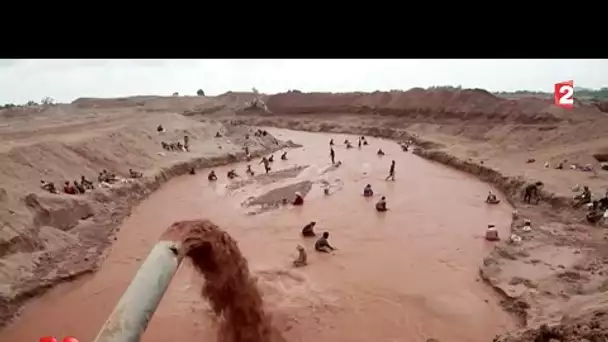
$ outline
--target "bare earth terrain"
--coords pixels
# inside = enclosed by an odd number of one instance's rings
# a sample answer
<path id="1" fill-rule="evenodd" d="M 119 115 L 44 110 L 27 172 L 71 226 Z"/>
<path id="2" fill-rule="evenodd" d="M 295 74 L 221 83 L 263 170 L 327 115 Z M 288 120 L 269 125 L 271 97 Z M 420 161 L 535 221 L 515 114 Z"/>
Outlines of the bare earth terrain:
<path id="1" fill-rule="evenodd" d="M 146 96 L 118 99 L 78 99 L 71 104 L 0 110 L 0 296 L 0 322 L 4 324 L 15 314 L 26 299 L 57 283 L 94 270 L 100 263 L 117 227 L 133 206 L 170 177 L 188 172 L 191 168 L 231 162 L 244 157 L 242 146 L 247 143 L 253 153 L 280 149 L 284 144 L 270 136 L 246 138 L 251 126 L 272 126 L 299 130 L 348 133 L 416 141 L 418 155 L 476 175 L 502 190 L 506 199 L 517 208 L 520 217 L 512 222 L 512 232 L 523 238 L 519 244 L 503 242 L 481 263 L 480 276 L 502 296 L 504 308 L 519 317 L 523 328 L 508 335 L 497 337 L 496 341 L 607 341 L 608 307 L 605 293 L 608 289 L 608 246 L 605 221 L 593 226 L 586 223 L 584 209 L 572 209 L 573 188 L 588 185 L 596 199 L 603 197 L 608 187 L 608 171 L 601 170 L 599 162 L 608 157 L 608 115 L 594 105 L 581 105 L 573 110 L 558 109 L 547 100 L 534 98 L 504 99 L 482 90 L 413 89 L 406 92 L 348 93 L 340 94 L 292 92 L 258 97 L 266 103 L 268 111 L 249 105 L 257 97 L 249 93 L 229 93 L 216 97 L 166 97 Z M 51 195 L 40 189 L 40 180 L 53 181 L 60 188 L 64 181 L 78 180 L 82 174 L 93 181 L 103 168 L 127 179 L 129 167 L 144 172 L 144 179 L 95 190 L 82 195 Z M 539 180 L 545 183 L 540 204 L 523 204 L 521 192 L 526 183 Z M 190 137 L 190 152 L 170 152 L 162 149 L 159 143 L 181 141 L 186 134 Z M 594 172 L 569 169 L 571 164 L 590 165 Z M 528 232 L 521 231 L 523 219 L 531 219 L 533 230 Z M 159 134 L 155 127 L 161 123 L 167 131 Z M 564 170 L 553 167 L 565 160 Z"/>

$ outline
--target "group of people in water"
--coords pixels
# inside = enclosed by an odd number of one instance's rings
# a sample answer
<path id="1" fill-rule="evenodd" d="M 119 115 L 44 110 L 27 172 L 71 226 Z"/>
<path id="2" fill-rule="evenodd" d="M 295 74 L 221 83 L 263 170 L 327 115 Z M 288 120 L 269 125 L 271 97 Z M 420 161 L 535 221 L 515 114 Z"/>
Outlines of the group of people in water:
<path id="1" fill-rule="evenodd" d="M 329 232 L 325 231 L 316 241 L 314 245 L 315 251 L 322 253 L 331 253 L 337 249 L 329 243 Z M 293 262 L 294 267 L 302 267 L 308 265 L 307 258 L 308 258 L 307 253 L 304 247 L 300 244 L 298 244 L 297 247 L 298 254 L 297 258 Z M 309 223 L 302 229 L 301 233 L 304 238 L 313 238 L 317 236 L 313 229 L 316 225 L 315 221 Z"/>
<path id="2" fill-rule="evenodd" d="M 264 170 L 267 175 L 271 170 L 271 165 L 274 161 L 274 155 L 270 155 L 267 159 L 266 155 L 262 158 L 259 164 L 264 164 Z M 240 176 L 236 173 L 236 169 L 231 169 L 227 172 L 226 177 L 231 180 L 236 178 Z M 252 168 L 252 164 L 248 164 L 245 169 L 245 173 L 250 176 L 255 176 L 255 173 Z M 215 172 L 215 170 L 211 170 L 208 175 L 208 181 L 216 181 L 218 178 Z M 287 159 L 287 152 L 283 151 L 280 158 L 281 160 L 286 161 Z M 248 161 L 251 158 L 247 147 L 245 147 L 245 151 Z"/>
<path id="3" fill-rule="evenodd" d="M 330 253 L 337 249 L 329 243 L 329 232 L 325 231 L 317 240 L 314 245 L 315 252 Z M 307 265 L 307 254 L 305 249 L 302 245 L 298 245 L 297 248 L 298 254 L 297 258 L 292 262 L 295 267 L 301 267 Z M 309 223 L 302 228 L 301 235 L 305 238 L 317 237 L 314 231 L 316 224 L 315 221 Z M 387 206 L 386 197 L 382 196 L 379 201 L 375 204 L 375 209 L 379 212 L 385 212 L 388 210 Z M 336 162 L 335 158 L 334 141 L 332 138 L 329 143 L 330 147 L 330 157 L 333 165 L 341 165 L 340 161 Z M 367 184 L 363 190 L 363 197 L 367 198 L 371 198 L 375 195 L 371 184 Z M 385 180 L 395 180 L 395 167 L 396 163 L 393 159 L 389 168 L 389 173 Z M 369 144 L 364 136 L 358 138 L 358 147 Z M 294 201 L 294 205 L 303 204 L 303 198 L 296 192 L 296 198 Z M 347 138 L 344 142 L 347 149 L 352 148 L 352 145 Z M 385 154 L 380 148 L 377 153 L 380 157 Z M 325 194 L 329 193 L 328 189 L 326 188 Z M 407 151 L 407 148 L 402 150 Z"/>
<path id="4" fill-rule="evenodd" d="M 337 249 L 329 243 L 329 232 L 323 232 L 315 243 L 314 247 L 317 252 L 329 253 Z M 305 248 L 301 245 L 297 246 L 298 255 L 297 259 L 292 262 L 294 266 L 299 267 L 307 265 L 307 254 Z M 304 205 L 304 197 L 300 192 L 296 191 L 291 202 L 287 198 L 283 198 L 281 202 L 284 205 L 291 204 L 295 206 L 299 206 Z M 302 236 L 306 238 L 317 237 L 314 229 L 317 222 L 310 222 L 301 231 Z M 263 164 L 265 173 L 269 173 L 274 159 L 274 154 L 268 157 L 264 156 L 258 164 Z M 375 204 L 375 209 L 379 212 L 385 212 L 388 210 L 386 197 L 382 196 L 379 201 Z M 329 143 L 330 147 L 330 156 L 332 165 L 337 166 L 341 165 L 341 162 L 335 160 L 334 140 L 332 138 Z M 395 180 L 395 171 L 396 163 L 392 159 L 386 180 Z M 374 193 L 371 184 L 367 184 L 363 190 L 363 196 L 367 198 L 373 197 Z M 239 177 L 235 169 L 231 169 L 227 172 L 226 177 L 231 180 Z M 358 138 L 358 147 L 370 145 L 366 138 L 363 136 Z M 218 177 L 215 170 L 211 170 L 208 175 L 208 181 L 217 181 Z M 245 173 L 250 176 L 254 176 L 255 172 L 252 169 L 252 165 L 248 164 L 245 169 Z M 347 149 L 352 148 L 350 141 L 347 138 L 344 142 Z M 281 152 L 281 160 L 287 160 L 287 152 Z M 250 155 L 247 147 L 244 147 L 247 158 L 247 160 L 251 160 Z M 256 131 L 256 135 L 264 135 L 265 131 Z M 329 196 L 329 189 L 325 188 L 325 194 Z M 379 150 L 383 155 L 383 151 Z"/>
<path id="5" fill-rule="evenodd" d="M 62 193 L 72 195 L 83 194 L 96 188 L 93 181 L 89 180 L 82 174 L 80 180 L 74 180 L 73 182 L 65 181 L 63 186 Z M 100 185 L 104 185 L 105 184 L 110 185 L 119 181 L 121 179 L 115 175 L 117 174 L 111 173 L 105 169 L 99 173 L 97 180 Z M 46 182 L 45 180 L 41 180 L 41 188 L 46 191 L 53 194 L 59 194 L 59 191 L 53 182 Z M 129 169 L 129 175 L 131 179 L 141 178 L 143 174 L 132 169 Z"/>

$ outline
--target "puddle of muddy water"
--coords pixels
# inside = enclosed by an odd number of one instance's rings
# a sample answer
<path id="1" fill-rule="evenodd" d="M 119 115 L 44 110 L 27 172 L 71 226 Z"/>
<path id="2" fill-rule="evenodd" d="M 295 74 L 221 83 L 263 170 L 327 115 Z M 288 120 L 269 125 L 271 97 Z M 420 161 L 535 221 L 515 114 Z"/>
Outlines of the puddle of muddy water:
<path id="1" fill-rule="evenodd" d="M 340 168 L 331 168 L 328 143 L 331 135 L 268 129 L 282 139 L 301 143 L 305 147 L 288 151 L 288 161 L 275 160 L 273 172 L 303 164 L 309 166 L 293 177 L 275 182 L 247 182 L 230 190 L 224 175 L 231 166 L 215 169 L 221 179 L 210 185 L 204 171 L 172 180 L 138 206 L 124 223 L 113 248 L 100 271 L 86 279 L 58 287 L 28 306 L 20 319 L 0 333 L 0 341 L 32 341 L 42 335 L 77 336 L 83 341 L 92 340 L 160 234 L 174 221 L 201 217 L 211 219 L 235 238 L 258 280 L 277 331 L 288 341 L 423 341 L 431 337 L 446 341 L 489 341 L 498 333 L 514 327 L 514 320 L 502 311 L 492 290 L 478 281 L 478 266 L 493 246 L 481 238 L 488 223 L 496 224 L 504 237 L 508 231 L 512 207 L 503 204 L 489 207 L 483 203 L 489 187 L 468 176 L 403 152 L 396 143 L 370 138 L 370 146 L 347 150 L 339 145 L 335 147 L 337 160 L 344 162 Z M 192 341 L 215 341 L 213 317 L 197 292 L 201 281 L 186 263 L 179 270 L 143 338 L 145 342 L 173 340 Z M 275 189 L 303 181 L 310 182 L 311 188 L 302 207 L 282 206 L 255 216 L 247 215 L 241 204 L 250 197 L 263 195 Z M 339 248 L 334 255 L 319 255 L 313 251 L 314 241 L 301 239 L 299 232 L 309 221 L 317 221 L 317 232 L 330 231 L 330 243 Z M 309 255 L 309 266 L 297 269 L 291 267 L 297 243 L 304 245 Z M 377 214 L 373 204 L 383 195 L 387 197 L 389 212 Z M 397 164 L 396 181 L 384 181 L 393 158 Z M 376 193 L 373 199 L 362 198 L 363 187 L 369 182 Z M 236 164 L 237 173 L 243 174 L 247 163 Z M 380 146 L 388 154 L 380 159 L 375 152 Z M 262 166 L 252 161 L 255 172 L 263 172 Z M 322 188 L 330 184 L 330 196 L 324 195 Z M 342 142 L 346 136 L 335 134 L 335 141 Z"/>

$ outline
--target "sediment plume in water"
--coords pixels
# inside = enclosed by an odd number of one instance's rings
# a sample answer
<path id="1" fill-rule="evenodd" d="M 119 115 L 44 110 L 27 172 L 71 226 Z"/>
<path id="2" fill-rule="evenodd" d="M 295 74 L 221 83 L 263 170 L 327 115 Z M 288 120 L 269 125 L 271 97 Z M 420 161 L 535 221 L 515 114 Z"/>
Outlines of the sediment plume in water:
<path id="1" fill-rule="evenodd" d="M 191 260 L 197 271 L 204 276 L 205 280 L 201 295 L 210 302 L 212 309 L 219 319 L 218 342 L 268 342 L 270 338 L 270 326 L 268 318 L 263 309 L 262 297 L 254 279 L 250 274 L 247 261 L 242 255 L 234 239 L 209 220 L 178 221 L 172 225 L 166 233 L 174 238 L 182 241 L 182 255 Z"/>

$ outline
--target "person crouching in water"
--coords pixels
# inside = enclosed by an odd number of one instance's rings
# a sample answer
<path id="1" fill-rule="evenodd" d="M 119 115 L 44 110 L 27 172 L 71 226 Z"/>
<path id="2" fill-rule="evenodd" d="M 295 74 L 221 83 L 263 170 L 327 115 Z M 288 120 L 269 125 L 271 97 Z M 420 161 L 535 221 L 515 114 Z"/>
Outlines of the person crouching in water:
<path id="1" fill-rule="evenodd" d="M 364 197 L 372 197 L 373 195 L 373 191 L 371 185 L 372 184 L 367 184 L 364 189 L 363 194 Z"/>
<path id="2" fill-rule="evenodd" d="M 227 176 L 229 179 L 233 179 L 239 176 L 237 175 L 235 170 L 233 169 L 227 172 Z"/>
<path id="3" fill-rule="evenodd" d="M 217 179 L 217 175 L 216 177 L 215 171 L 212 170 L 209 174 L 208 176 L 208 180 L 211 181 L 216 181 Z"/>
<path id="4" fill-rule="evenodd" d="M 281 160 L 287 160 L 287 152 L 283 152 L 283 154 L 281 156 Z"/>
<path id="5" fill-rule="evenodd" d="M 329 236 L 329 232 L 323 232 L 322 237 L 318 239 L 315 243 L 315 249 L 317 252 L 330 253 L 335 250 L 335 248 L 329 244 L 328 240 Z"/>
<path id="6" fill-rule="evenodd" d="M 499 241 L 500 239 L 497 231 L 494 225 L 490 224 L 487 229 L 485 235 L 485 239 L 489 241 Z"/>
<path id="7" fill-rule="evenodd" d="M 486 203 L 489 204 L 497 204 L 501 201 L 499 200 L 498 200 L 495 194 L 491 191 L 489 191 L 489 192 L 486 199 Z"/>
<path id="8" fill-rule="evenodd" d="M 388 210 L 387 207 L 386 200 L 385 196 L 382 196 L 380 200 L 377 202 L 375 206 L 377 211 L 380 212 L 385 212 Z"/>
<path id="9" fill-rule="evenodd" d="M 382 149 L 380 149 L 377 151 L 377 155 L 380 156 L 384 156 L 385 154 Z"/>
<path id="10" fill-rule="evenodd" d="M 272 155 L 268 158 L 268 162 L 272 163 L 273 161 L 274 163 L 274 155 Z"/>
<path id="11" fill-rule="evenodd" d="M 293 261 L 293 265 L 296 267 L 302 267 L 307 265 L 307 254 L 303 246 L 299 245 L 297 247 L 298 255 L 297 259 Z"/>
<path id="12" fill-rule="evenodd" d="M 249 176 L 254 176 L 255 174 L 251 168 L 251 165 L 247 165 L 246 174 L 251 175 Z"/>
<path id="13" fill-rule="evenodd" d="M 299 206 L 304 204 L 304 200 L 300 192 L 295 192 L 295 198 L 292 204 L 296 206 Z"/>
<path id="14" fill-rule="evenodd" d="M 314 221 L 311 222 L 302 228 L 301 233 L 303 237 L 315 237 L 316 235 L 314 231 L 314 227 L 316 226 L 316 222 Z"/>

